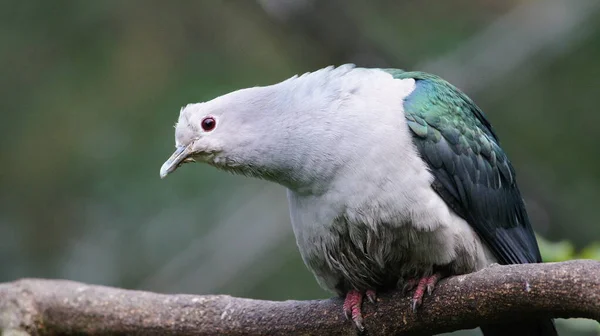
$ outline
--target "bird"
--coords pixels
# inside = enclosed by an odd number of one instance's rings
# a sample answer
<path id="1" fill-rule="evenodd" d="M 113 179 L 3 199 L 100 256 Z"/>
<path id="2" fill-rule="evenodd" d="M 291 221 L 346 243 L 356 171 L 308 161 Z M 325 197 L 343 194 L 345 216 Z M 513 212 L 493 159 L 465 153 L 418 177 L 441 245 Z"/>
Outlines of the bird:
<path id="1" fill-rule="evenodd" d="M 514 169 L 485 114 L 465 93 L 439 76 L 424 72 L 385 68 L 368 68 L 344 63 L 297 75 L 272 85 L 240 89 L 204 102 L 189 104 L 181 108 L 175 127 L 175 151 L 159 170 L 162 179 L 187 162 L 201 162 L 228 172 L 273 182 L 286 188 L 292 227 L 302 259 L 322 287 L 344 298 L 343 313 L 360 331 L 364 331 L 363 300 L 375 302 L 377 292 L 399 288 L 412 293 L 411 307 L 416 313 L 426 296 L 433 292 L 438 281 L 446 277 L 474 272 L 494 264 L 540 263 L 542 259 L 517 182 Z M 557 335 L 553 319 L 541 318 L 480 326 L 485 335 Z"/>

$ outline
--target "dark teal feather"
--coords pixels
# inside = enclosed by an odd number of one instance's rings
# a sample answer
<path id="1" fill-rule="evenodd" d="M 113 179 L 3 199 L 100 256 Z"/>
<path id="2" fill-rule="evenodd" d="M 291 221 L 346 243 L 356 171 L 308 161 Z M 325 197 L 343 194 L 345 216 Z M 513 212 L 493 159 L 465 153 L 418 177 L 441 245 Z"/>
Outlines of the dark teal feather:
<path id="1" fill-rule="evenodd" d="M 542 262 L 535 236 L 530 224 L 522 197 L 516 183 L 514 171 L 506 155 L 499 145 L 495 132 L 483 113 L 472 100 L 455 87 L 437 76 L 421 72 L 406 72 L 394 69 L 385 69 L 397 79 L 413 78 L 416 82 L 416 89 L 404 100 L 404 108 L 408 127 L 412 131 L 414 143 L 435 177 L 433 187 L 458 215 L 464 218 L 475 230 L 501 264 L 508 264 Z"/>

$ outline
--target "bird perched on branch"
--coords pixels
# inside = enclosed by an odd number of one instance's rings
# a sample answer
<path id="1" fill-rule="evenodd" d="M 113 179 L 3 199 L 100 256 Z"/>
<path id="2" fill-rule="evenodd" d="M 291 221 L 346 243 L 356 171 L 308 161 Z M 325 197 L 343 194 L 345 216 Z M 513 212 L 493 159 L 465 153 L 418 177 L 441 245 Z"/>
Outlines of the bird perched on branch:
<path id="1" fill-rule="evenodd" d="M 187 105 L 181 110 L 175 133 L 176 150 L 160 169 L 162 178 L 184 163 L 196 161 L 206 163 L 226 171 L 271 181 L 287 187 L 293 230 L 303 259 L 322 287 L 345 297 L 343 311 L 361 331 L 364 327 L 361 311 L 363 297 L 375 302 L 376 291 L 399 287 L 412 291 L 412 309 L 416 310 L 442 277 L 477 271 L 493 263 L 512 264 L 541 262 L 541 256 L 515 178 L 515 173 L 490 124 L 478 106 L 462 92 L 439 77 L 421 72 L 410 72 L 394 69 L 370 69 L 344 65 L 336 68 L 329 67 L 269 86 L 244 89 L 230 93 L 207 102 Z M 486 335 L 556 335 L 552 319 L 514 321 L 507 325 L 481 326 Z"/>

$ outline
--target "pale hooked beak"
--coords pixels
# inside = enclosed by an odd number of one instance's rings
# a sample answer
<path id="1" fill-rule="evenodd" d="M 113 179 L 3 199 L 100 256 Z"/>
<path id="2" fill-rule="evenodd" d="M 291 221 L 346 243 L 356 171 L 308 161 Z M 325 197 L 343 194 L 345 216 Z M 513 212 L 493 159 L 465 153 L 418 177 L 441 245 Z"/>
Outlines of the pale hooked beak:
<path id="1" fill-rule="evenodd" d="M 160 177 L 165 178 L 169 174 L 177 169 L 182 163 L 187 162 L 193 162 L 194 160 L 189 157 L 192 153 L 190 144 L 187 146 L 181 146 L 177 147 L 175 151 L 167 161 L 161 166 L 160 171 Z"/>

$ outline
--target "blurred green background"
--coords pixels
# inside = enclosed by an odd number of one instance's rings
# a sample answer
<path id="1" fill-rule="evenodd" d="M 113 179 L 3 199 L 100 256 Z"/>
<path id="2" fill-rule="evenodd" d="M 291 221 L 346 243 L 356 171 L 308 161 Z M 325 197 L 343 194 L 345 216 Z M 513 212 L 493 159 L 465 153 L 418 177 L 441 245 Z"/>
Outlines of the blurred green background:
<path id="1" fill-rule="evenodd" d="M 537 233 L 552 243 L 542 243 L 546 260 L 562 260 L 579 257 L 600 258 L 600 165 L 600 0 L 425 1 L 291 0 L 186 1 L 0 1 L 0 282 L 25 277 L 64 278 L 92 283 L 172 293 L 222 293 L 262 299 L 307 299 L 327 297 L 301 262 L 292 234 L 283 187 L 231 175 L 200 165 L 188 165 L 166 180 L 159 180 L 158 169 L 174 148 L 174 125 L 181 105 L 210 99 L 238 88 L 269 84 L 332 64 L 355 63 L 359 65 L 425 70 L 439 74 L 466 91 L 486 111 L 518 173 L 518 177 Z M 558 323 L 566 335 L 599 335 L 597 322 L 571 320 Z"/>

